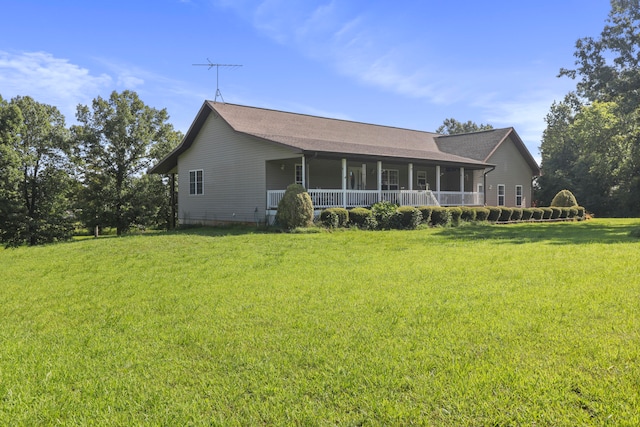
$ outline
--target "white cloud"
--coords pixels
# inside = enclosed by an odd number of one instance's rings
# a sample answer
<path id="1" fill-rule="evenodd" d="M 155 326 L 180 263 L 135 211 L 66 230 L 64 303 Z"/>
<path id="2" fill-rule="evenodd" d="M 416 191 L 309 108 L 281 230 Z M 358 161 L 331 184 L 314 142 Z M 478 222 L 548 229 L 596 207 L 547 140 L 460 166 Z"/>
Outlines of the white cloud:
<path id="1" fill-rule="evenodd" d="M 25 52 L 16 54 L 0 51 L 0 94 L 5 98 L 11 98 L 15 96 L 30 96 L 39 102 L 57 106 L 68 120 L 74 117 L 77 104 L 87 102 L 103 89 L 113 83 L 111 77 L 105 74 L 93 75 L 87 69 L 71 63 L 67 59 L 57 58 L 47 52 Z"/>

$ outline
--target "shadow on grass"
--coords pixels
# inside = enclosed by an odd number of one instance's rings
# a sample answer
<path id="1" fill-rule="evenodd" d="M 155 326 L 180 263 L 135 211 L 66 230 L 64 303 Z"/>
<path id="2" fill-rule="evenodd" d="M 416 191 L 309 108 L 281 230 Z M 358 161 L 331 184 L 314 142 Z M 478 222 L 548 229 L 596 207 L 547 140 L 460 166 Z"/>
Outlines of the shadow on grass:
<path id="1" fill-rule="evenodd" d="M 461 240 L 475 241 L 480 240 L 494 240 L 503 243 L 520 244 L 545 241 L 551 244 L 568 244 L 601 243 L 607 244 L 640 242 L 638 238 L 630 237 L 629 232 L 640 227 L 640 220 L 594 220 L 581 222 L 529 223 L 497 225 L 470 225 L 454 228 L 445 228 L 436 233 L 441 236 Z"/>

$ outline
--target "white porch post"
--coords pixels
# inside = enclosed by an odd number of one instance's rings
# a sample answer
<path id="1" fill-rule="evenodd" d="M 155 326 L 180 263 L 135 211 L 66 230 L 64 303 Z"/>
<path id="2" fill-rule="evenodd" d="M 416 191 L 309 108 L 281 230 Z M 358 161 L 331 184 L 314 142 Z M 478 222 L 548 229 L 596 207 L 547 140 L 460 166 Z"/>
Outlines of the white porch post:
<path id="1" fill-rule="evenodd" d="M 361 171 L 362 177 L 362 186 L 361 190 L 365 190 L 367 188 L 366 181 L 367 174 L 366 173 L 366 163 L 363 163 L 362 166 L 362 173 Z"/>
<path id="2" fill-rule="evenodd" d="M 346 157 L 341 159 L 342 167 L 341 166 L 342 174 L 342 183 L 343 203 L 343 207 L 346 208 L 347 206 L 347 199 L 346 195 L 347 189 L 347 161 Z"/>
<path id="3" fill-rule="evenodd" d="M 464 193 L 465 170 L 464 167 L 460 167 L 460 192 Z"/>
<path id="4" fill-rule="evenodd" d="M 379 202 L 382 201 L 382 162 L 378 160 L 377 165 L 377 180 L 378 200 Z"/>
<path id="5" fill-rule="evenodd" d="M 408 178 L 409 182 L 408 184 L 408 188 L 410 191 L 413 190 L 413 163 L 409 163 L 408 166 Z"/>
<path id="6" fill-rule="evenodd" d="M 436 192 L 438 193 L 440 192 L 441 180 L 441 169 L 439 165 L 437 165 L 436 168 Z"/>
<path id="7" fill-rule="evenodd" d="M 306 160 L 304 155 L 302 155 L 302 160 L 301 158 L 302 164 L 302 186 L 306 189 L 307 189 L 306 176 L 306 167 L 305 160 Z"/>

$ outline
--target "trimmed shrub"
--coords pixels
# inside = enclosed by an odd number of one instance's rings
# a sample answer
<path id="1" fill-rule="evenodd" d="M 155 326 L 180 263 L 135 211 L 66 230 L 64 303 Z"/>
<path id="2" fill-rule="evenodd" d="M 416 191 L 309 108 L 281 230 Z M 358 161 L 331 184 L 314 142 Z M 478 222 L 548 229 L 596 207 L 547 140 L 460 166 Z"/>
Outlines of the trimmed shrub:
<path id="1" fill-rule="evenodd" d="M 561 210 L 560 217 L 564 219 L 569 218 L 570 210 L 572 208 L 568 207 L 560 207 Z"/>
<path id="2" fill-rule="evenodd" d="M 556 219 L 560 218 L 561 212 L 562 214 L 562 209 L 558 207 L 550 207 L 551 211 L 552 209 L 551 219 Z"/>
<path id="3" fill-rule="evenodd" d="M 502 209 L 499 207 L 488 207 L 489 212 L 488 221 L 493 222 L 494 222 L 498 221 L 501 215 Z"/>
<path id="4" fill-rule="evenodd" d="M 445 207 L 437 206 L 439 207 L 433 207 L 431 214 L 430 223 L 432 226 L 436 226 L 445 227 L 451 223 L 451 212 Z"/>
<path id="5" fill-rule="evenodd" d="M 346 227 L 348 223 L 349 219 L 349 212 L 344 208 L 337 207 L 333 208 L 328 208 L 322 211 L 320 218 L 322 221 L 322 214 L 325 212 L 331 212 L 336 214 L 338 218 L 338 227 Z"/>
<path id="6" fill-rule="evenodd" d="M 539 220 L 543 219 L 544 214 L 544 210 L 541 208 L 532 208 L 533 212 L 532 219 L 535 220 Z"/>
<path id="7" fill-rule="evenodd" d="M 401 228 L 400 216 L 397 212 L 398 205 L 387 201 L 381 201 L 373 205 L 371 211 L 376 220 L 379 229 L 384 229 Z"/>
<path id="8" fill-rule="evenodd" d="M 577 206 L 576 208 L 578 212 L 577 217 L 580 220 L 586 219 L 585 218 L 586 211 L 585 208 L 581 206 Z"/>
<path id="9" fill-rule="evenodd" d="M 522 211 L 522 218 L 520 218 L 524 221 L 528 221 L 532 219 L 533 218 L 534 210 L 533 208 L 523 208 Z"/>
<path id="10" fill-rule="evenodd" d="M 513 221 L 519 221 L 522 219 L 523 213 L 523 209 L 521 208 L 513 208 L 513 211 L 510 220 Z"/>
<path id="11" fill-rule="evenodd" d="M 422 206 L 418 207 L 422 215 L 422 222 L 428 224 L 429 224 L 433 207 L 431 206 Z"/>
<path id="12" fill-rule="evenodd" d="M 359 227 L 364 228 L 366 219 L 372 216 L 371 210 L 362 207 L 358 207 L 350 210 L 348 215 L 349 223 L 355 225 Z"/>
<path id="13" fill-rule="evenodd" d="M 500 222 L 508 222 L 510 219 L 512 215 L 513 211 L 513 209 L 508 207 L 502 207 L 501 209 L 501 213 L 499 219 Z"/>
<path id="14" fill-rule="evenodd" d="M 367 230 L 374 230 L 378 229 L 378 224 L 376 219 L 372 214 L 367 217 L 366 218 L 363 225 L 363 228 Z"/>
<path id="15" fill-rule="evenodd" d="M 490 213 L 489 209 L 482 207 L 478 207 L 474 208 L 476 215 L 475 220 L 478 221 L 487 221 L 488 218 Z"/>
<path id="16" fill-rule="evenodd" d="M 554 197 L 551 202 L 550 207 L 568 207 L 577 206 L 578 204 L 575 197 L 571 191 L 565 189 L 558 192 Z"/>
<path id="17" fill-rule="evenodd" d="M 339 218 L 337 214 L 333 211 L 329 209 L 326 209 L 321 212 L 319 219 L 323 226 L 327 228 L 339 228 Z"/>
<path id="18" fill-rule="evenodd" d="M 422 214 L 420 210 L 414 207 L 410 206 L 402 206 L 396 209 L 400 217 L 400 221 L 402 228 L 406 229 L 415 230 L 422 221 Z"/>
<path id="19" fill-rule="evenodd" d="M 283 229 L 290 230 L 299 227 L 309 227 L 313 225 L 314 211 L 313 204 L 309 195 L 301 184 L 290 184 L 287 188 L 283 197 L 279 202 L 275 220 Z"/>
<path id="20" fill-rule="evenodd" d="M 554 211 L 550 208 L 548 207 L 545 207 L 541 208 L 543 212 L 543 216 L 542 219 L 551 219 L 553 212 Z"/>
<path id="21" fill-rule="evenodd" d="M 578 211 L 577 206 L 575 206 L 569 208 L 569 213 L 567 217 L 570 219 L 576 219 L 578 215 Z"/>
<path id="22" fill-rule="evenodd" d="M 447 207 L 448 212 L 449 211 L 451 219 L 451 223 L 454 227 L 459 225 L 461 220 L 462 210 L 460 207 Z"/>
<path id="23" fill-rule="evenodd" d="M 467 222 L 472 222 L 476 220 L 477 213 L 475 208 L 465 206 L 460 208 L 462 212 L 461 216 L 461 220 Z"/>

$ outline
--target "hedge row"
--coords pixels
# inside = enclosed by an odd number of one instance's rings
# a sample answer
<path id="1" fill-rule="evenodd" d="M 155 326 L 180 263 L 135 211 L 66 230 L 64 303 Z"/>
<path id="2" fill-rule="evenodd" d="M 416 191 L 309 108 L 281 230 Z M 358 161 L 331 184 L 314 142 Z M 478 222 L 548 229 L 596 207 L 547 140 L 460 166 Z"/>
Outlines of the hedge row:
<path id="1" fill-rule="evenodd" d="M 456 207 L 422 206 L 418 207 L 404 206 L 398 206 L 389 202 L 378 202 L 369 209 L 360 207 L 349 210 L 342 208 L 330 208 L 322 211 L 319 219 L 322 225 L 328 228 L 349 227 L 353 226 L 364 229 L 415 229 L 421 225 L 426 225 L 436 227 L 457 226 L 466 222 L 487 222 L 500 223 L 530 221 L 563 220 L 583 220 L 585 216 L 585 209 L 579 206 L 569 207 L 523 208 L 497 207 Z"/>

